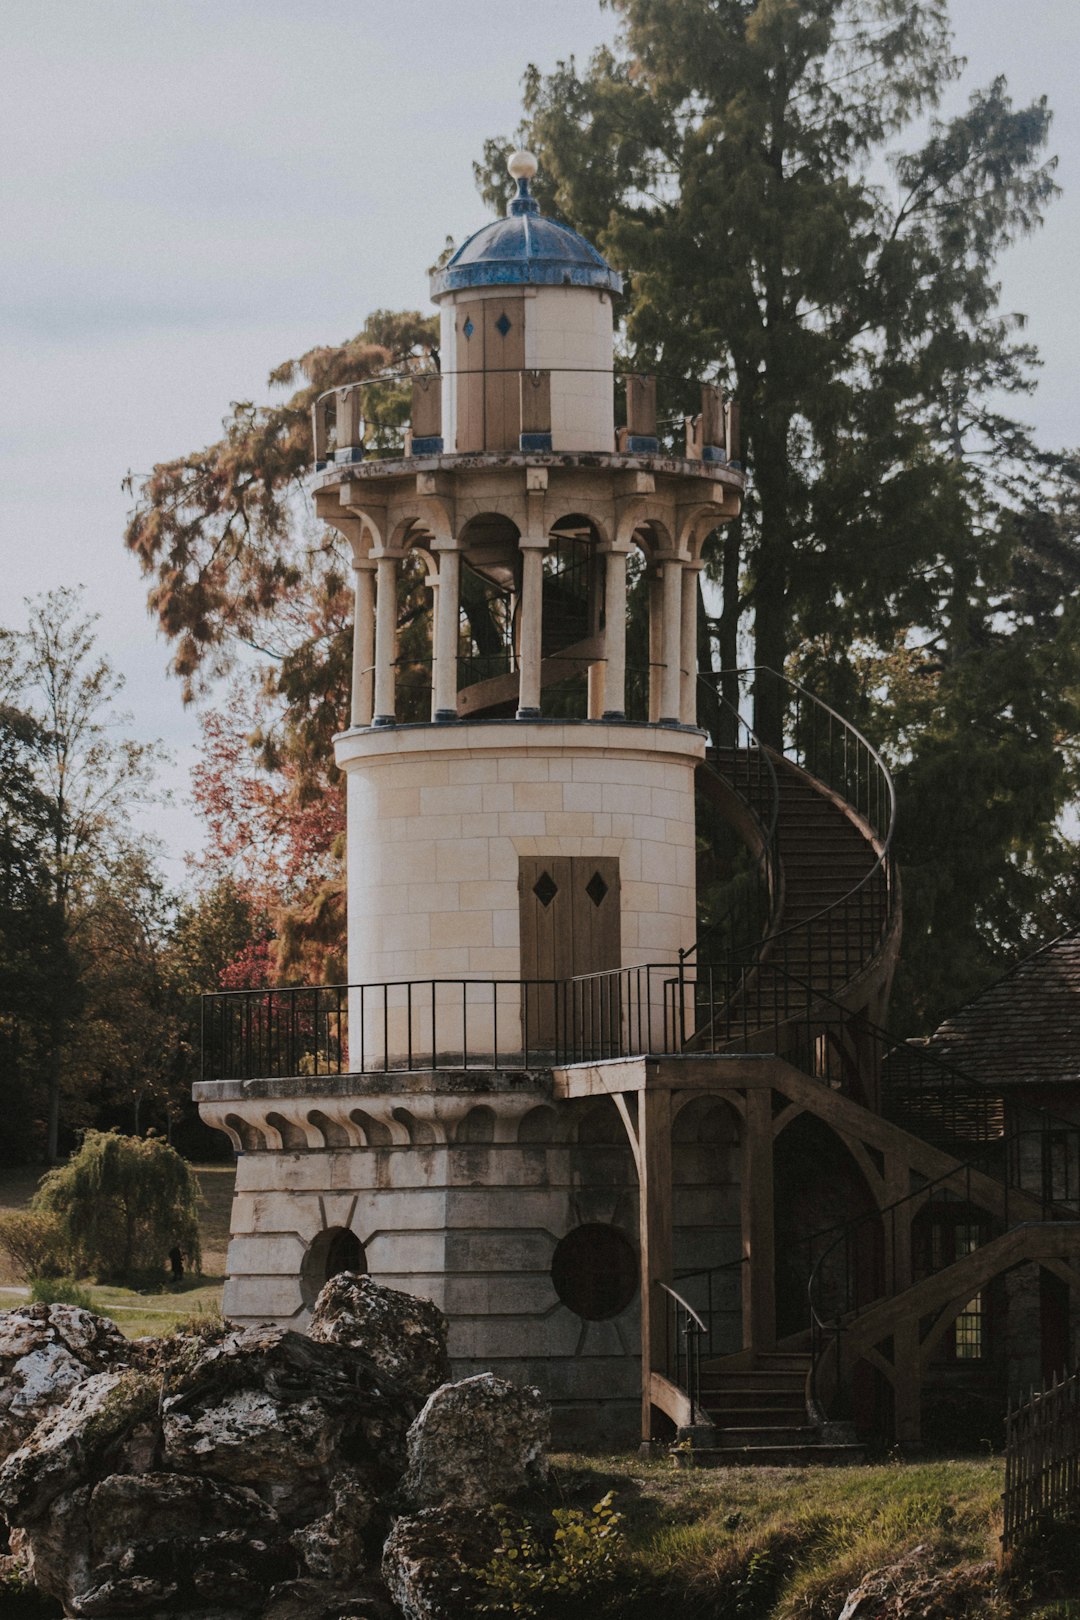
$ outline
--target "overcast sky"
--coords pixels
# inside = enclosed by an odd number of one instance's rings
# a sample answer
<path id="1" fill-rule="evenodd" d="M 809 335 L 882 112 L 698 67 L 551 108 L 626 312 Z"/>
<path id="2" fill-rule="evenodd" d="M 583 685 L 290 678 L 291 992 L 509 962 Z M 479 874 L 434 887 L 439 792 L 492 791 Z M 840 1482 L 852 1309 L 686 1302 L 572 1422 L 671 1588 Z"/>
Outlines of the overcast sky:
<path id="1" fill-rule="evenodd" d="M 265 374 L 282 359 L 353 334 L 373 307 L 428 307 L 425 271 L 449 234 L 459 240 L 485 219 L 470 170 L 486 135 L 511 132 L 518 118 L 520 73 L 529 60 L 545 68 L 572 52 L 582 59 L 613 32 L 613 17 L 593 0 L 393 0 L 0 0 L 0 254 L 0 624 L 24 622 L 23 597 L 62 583 L 82 583 L 100 620 L 100 644 L 124 675 L 137 735 L 163 738 L 176 763 L 167 773 L 176 803 L 154 817 L 176 883 L 200 832 L 185 799 L 198 730 L 164 671 L 168 654 L 145 610 L 145 583 L 123 547 L 124 476 L 215 439 L 230 400 L 265 397 Z M 970 65 L 954 103 L 1001 71 L 1018 103 L 1045 92 L 1056 112 L 1052 138 L 1063 192 L 1040 235 L 1017 246 L 1002 267 L 1005 307 L 1025 311 L 1045 361 L 1040 389 L 1025 411 L 1047 445 L 1080 444 L 1075 398 L 1080 351 L 1075 285 L 1080 253 L 1080 3 L 1069 0 L 952 0 L 957 45 Z"/>

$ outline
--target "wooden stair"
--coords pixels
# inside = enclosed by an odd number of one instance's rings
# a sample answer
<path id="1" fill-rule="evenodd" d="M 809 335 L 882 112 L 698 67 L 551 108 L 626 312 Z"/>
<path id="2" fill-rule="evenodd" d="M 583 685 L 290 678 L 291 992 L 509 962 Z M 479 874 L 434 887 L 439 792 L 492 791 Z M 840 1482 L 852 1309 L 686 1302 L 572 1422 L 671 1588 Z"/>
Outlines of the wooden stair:
<path id="1" fill-rule="evenodd" d="M 852 1464 L 863 1461 L 863 1449 L 852 1441 L 823 1436 L 807 1414 L 806 1388 L 810 1370 L 810 1354 L 778 1352 L 705 1361 L 701 1370 L 701 1404 L 715 1430 L 715 1443 L 694 1448 L 693 1457 L 697 1466 L 795 1466 Z"/>

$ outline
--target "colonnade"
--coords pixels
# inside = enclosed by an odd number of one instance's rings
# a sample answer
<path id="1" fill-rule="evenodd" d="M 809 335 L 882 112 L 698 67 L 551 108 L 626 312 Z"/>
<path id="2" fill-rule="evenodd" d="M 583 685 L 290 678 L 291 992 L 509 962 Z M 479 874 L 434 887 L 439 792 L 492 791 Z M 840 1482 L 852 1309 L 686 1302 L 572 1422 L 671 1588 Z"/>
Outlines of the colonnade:
<path id="1" fill-rule="evenodd" d="M 698 561 L 690 556 L 662 555 L 654 560 L 649 585 L 649 722 L 672 725 L 696 723 Z M 395 724 L 395 666 L 397 649 L 398 571 L 405 554 L 386 551 L 354 557 L 355 600 L 350 724 L 355 728 Z M 602 652 L 588 667 L 588 719 L 622 721 L 626 714 L 627 548 L 607 547 L 598 553 L 604 560 Z M 437 572 L 429 578 L 436 598 L 432 618 L 432 722 L 445 723 L 457 720 L 461 547 L 435 543 L 430 553 L 437 561 Z M 516 655 L 518 682 L 517 719 L 540 717 L 543 655 L 544 557 L 551 544 L 547 536 L 540 540 L 521 538 L 521 592 Z"/>

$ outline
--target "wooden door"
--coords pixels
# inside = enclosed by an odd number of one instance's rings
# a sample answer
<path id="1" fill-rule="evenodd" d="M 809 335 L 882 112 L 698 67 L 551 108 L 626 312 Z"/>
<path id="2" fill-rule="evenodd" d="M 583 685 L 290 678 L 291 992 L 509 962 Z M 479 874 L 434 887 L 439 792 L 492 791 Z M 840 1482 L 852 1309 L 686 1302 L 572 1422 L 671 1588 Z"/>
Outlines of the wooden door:
<path id="1" fill-rule="evenodd" d="M 539 857 L 519 858 L 519 893 L 522 981 L 534 981 L 525 993 L 526 1048 L 558 1049 L 568 1057 L 614 1055 L 620 1044 L 618 977 L 577 982 L 583 975 L 601 974 L 621 967 L 621 899 L 618 857 Z"/>
<path id="2" fill-rule="evenodd" d="M 456 418 L 454 449 L 461 453 L 481 451 L 484 447 L 484 329 L 482 307 L 478 301 L 457 306 L 455 313 L 456 352 L 455 367 L 458 374 L 455 380 Z"/>
<path id="3" fill-rule="evenodd" d="M 484 447 L 488 452 L 502 453 L 519 450 L 521 426 L 521 373 L 524 367 L 524 299 L 520 296 L 486 298 L 480 306 L 483 312 L 485 381 L 484 386 Z"/>

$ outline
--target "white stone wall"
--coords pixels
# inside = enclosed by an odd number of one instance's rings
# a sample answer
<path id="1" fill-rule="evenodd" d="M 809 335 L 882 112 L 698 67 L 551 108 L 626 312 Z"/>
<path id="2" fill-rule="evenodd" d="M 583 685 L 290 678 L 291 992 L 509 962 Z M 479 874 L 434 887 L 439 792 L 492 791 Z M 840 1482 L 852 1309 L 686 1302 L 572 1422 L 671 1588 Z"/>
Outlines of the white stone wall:
<path id="1" fill-rule="evenodd" d="M 630 1150 L 613 1105 L 603 1102 L 612 1126 L 600 1143 L 576 1144 L 576 1123 L 598 1104 L 547 1106 L 542 1096 L 458 1098 L 442 1123 L 409 1112 L 423 1104 L 405 1097 L 355 1100 L 378 1116 L 401 1140 L 361 1149 L 245 1152 L 239 1156 L 223 1309 L 228 1320 L 243 1322 L 273 1320 L 302 1330 L 311 1316 L 300 1283 L 305 1251 L 330 1226 L 346 1226 L 363 1242 L 369 1273 L 381 1282 L 433 1300 L 449 1317 L 449 1348 L 456 1377 L 487 1369 L 521 1382 L 537 1383 L 554 1402 L 561 1438 L 625 1441 L 634 1437 L 640 1409 L 640 1318 L 638 1297 L 616 1318 L 586 1322 L 559 1300 L 550 1276 L 551 1259 L 559 1239 L 582 1222 L 614 1223 L 637 1249 L 637 1187 Z M 470 1100 L 496 1112 L 498 1141 L 467 1141 Z M 528 1140 L 540 1115 L 543 1140 Z"/>
<path id="2" fill-rule="evenodd" d="M 520 856 L 616 856 L 621 866 L 623 966 L 671 960 L 696 937 L 694 768 L 705 748 L 699 734 L 640 727 L 479 722 L 344 733 L 337 739 L 336 756 L 348 779 L 349 982 L 366 983 L 438 977 L 520 977 L 518 865 Z"/>
<path id="3" fill-rule="evenodd" d="M 539 287 L 526 305 L 525 353 L 528 369 L 551 370 L 552 426 L 552 451 L 598 451 L 611 453 L 614 449 L 614 394 L 612 374 L 613 332 L 611 296 L 598 290 L 567 287 Z"/>
<path id="4" fill-rule="evenodd" d="M 494 1062 L 520 1049 L 520 925 L 518 874 L 521 856 L 615 856 L 620 863 L 622 967 L 671 962 L 696 936 L 694 767 L 705 746 L 700 735 L 645 727 L 480 722 L 345 733 L 337 741 L 337 759 L 348 777 L 348 857 L 349 975 L 350 985 L 419 984 L 434 980 L 510 981 L 495 991 L 482 985 L 459 993 L 449 987 L 436 991 L 439 1051 L 490 1044 Z M 350 999 L 350 1060 L 354 1068 L 383 1066 L 384 1057 L 431 1049 L 430 994 L 401 989 L 382 995 L 354 992 Z M 662 1021 L 662 974 L 645 991 Z M 455 996 L 469 1005 L 456 1014 Z"/>
<path id="5" fill-rule="evenodd" d="M 459 306 L 480 304 L 487 298 L 524 294 L 524 340 L 526 369 L 551 371 L 552 451 L 614 451 L 613 314 L 610 294 L 597 289 L 572 287 L 470 289 L 441 300 L 440 333 L 442 364 L 446 377 L 442 399 L 444 447 L 448 453 L 456 451 L 456 354 L 455 315 Z M 483 319 L 478 310 L 473 319 Z"/>

